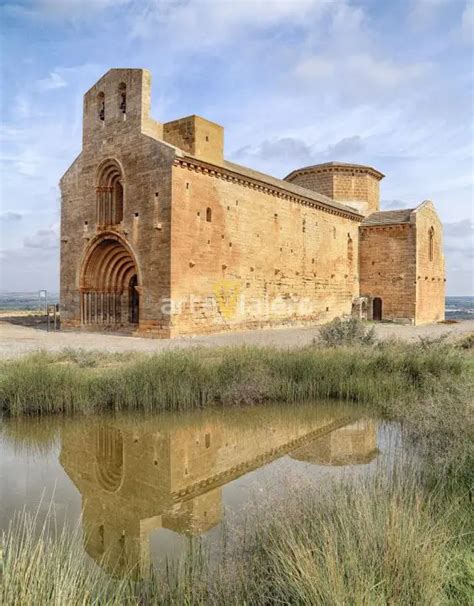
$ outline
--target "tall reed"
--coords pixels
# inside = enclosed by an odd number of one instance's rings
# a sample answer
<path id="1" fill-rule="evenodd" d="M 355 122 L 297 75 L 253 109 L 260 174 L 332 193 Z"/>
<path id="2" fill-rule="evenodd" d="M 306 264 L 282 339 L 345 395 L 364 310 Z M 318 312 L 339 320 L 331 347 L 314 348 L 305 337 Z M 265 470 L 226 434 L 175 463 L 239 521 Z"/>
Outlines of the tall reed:
<path id="1" fill-rule="evenodd" d="M 466 357 L 453 347 L 439 346 L 428 348 L 417 345 L 382 344 L 374 347 L 309 348 L 285 351 L 265 348 L 250 348 L 172 352 L 148 356 L 140 354 L 133 358 L 98 353 L 94 364 L 89 356 L 87 365 L 83 363 L 83 356 L 70 352 L 66 354 L 36 354 L 0 363 L 0 409 L 12 416 L 86 412 L 106 410 L 188 410 L 216 405 L 250 404 L 265 401 L 295 401 L 314 398 L 332 398 L 376 404 L 383 409 L 384 404 L 395 399 L 406 400 L 428 394 L 441 385 L 461 381 L 466 374 Z"/>
<path id="2" fill-rule="evenodd" d="M 212 562 L 196 542 L 180 562 L 137 580 L 133 572 L 122 578 L 107 576 L 83 554 L 80 534 L 45 526 L 38 530 L 36 521 L 25 514 L 17 518 L 3 539 L 3 575 L 0 590 L 0 603 L 10 606 L 31 606 L 39 604 L 172 604 L 240 605 L 297 604 L 333 606 L 341 604 L 413 604 L 430 606 L 434 604 L 468 605 L 471 595 L 469 568 L 472 564 L 468 547 L 472 536 L 463 502 L 438 500 L 435 493 L 427 496 L 415 466 L 409 465 L 387 474 L 382 469 L 372 477 L 346 479 L 322 491 L 309 486 L 300 486 L 279 503 L 267 502 L 248 519 L 246 531 L 233 536 L 235 541 L 224 544 L 216 561 Z"/>

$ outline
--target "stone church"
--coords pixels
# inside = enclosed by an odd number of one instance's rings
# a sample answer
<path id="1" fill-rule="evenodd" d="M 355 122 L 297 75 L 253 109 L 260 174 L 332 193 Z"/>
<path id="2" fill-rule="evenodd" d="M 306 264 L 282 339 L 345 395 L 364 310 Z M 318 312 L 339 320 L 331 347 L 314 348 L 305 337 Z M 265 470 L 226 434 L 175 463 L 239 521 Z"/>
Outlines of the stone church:
<path id="1" fill-rule="evenodd" d="M 282 180 L 224 160 L 224 128 L 195 114 L 163 124 L 150 118 L 150 73 L 142 69 L 110 69 L 84 96 L 82 151 L 61 179 L 61 316 L 63 328 L 128 331 L 145 336 L 168 337 L 225 331 L 322 323 L 351 314 L 368 319 L 425 323 L 443 320 L 445 282 L 441 224 L 432 202 L 426 201 L 412 209 L 380 211 L 379 187 L 384 175 L 373 167 L 336 162 L 297 168 Z"/>

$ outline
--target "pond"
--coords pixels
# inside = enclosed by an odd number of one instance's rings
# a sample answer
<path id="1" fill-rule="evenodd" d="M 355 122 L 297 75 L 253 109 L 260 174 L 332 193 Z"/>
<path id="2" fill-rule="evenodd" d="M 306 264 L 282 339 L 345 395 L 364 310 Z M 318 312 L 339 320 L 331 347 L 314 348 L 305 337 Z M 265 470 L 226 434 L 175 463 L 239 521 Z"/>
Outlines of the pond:
<path id="1" fill-rule="evenodd" d="M 117 576 L 129 570 L 145 570 L 151 563 L 154 567 L 183 553 L 191 538 L 198 537 L 211 548 L 221 540 L 224 529 L 236 531 L 245 525 L 248 512 L 261 501 L 289 494 L 298 484 L 317 483 L 323 491 L 326 483 L 347 474 L 371 474 L 379 464 L 389 465 L 397 446 L 391 426 L 375 419 L 359 408 L 335 403 L 315 402 L 295 405 L 269 405 L 174 414 L 101 416 L 94 417 L 4 420 L 0 428 L 0 531 L 7 529 L 16 511 L 26 510 L 36 514 L 41 522 L 51 511 L 58 525 L 80 526 L 85 552 L 96 562 Z"/>

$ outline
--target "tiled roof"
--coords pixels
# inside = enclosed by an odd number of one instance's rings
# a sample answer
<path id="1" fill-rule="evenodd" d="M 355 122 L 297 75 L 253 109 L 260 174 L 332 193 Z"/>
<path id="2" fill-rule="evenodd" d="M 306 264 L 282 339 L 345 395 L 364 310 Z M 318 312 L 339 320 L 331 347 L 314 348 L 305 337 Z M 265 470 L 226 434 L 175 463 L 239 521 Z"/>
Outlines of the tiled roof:
<path id="1" fill-rule="evenodd" d="M 292 180 L 293 177 L 301 173 L 313 172 L 313 171 L 317 172 L 323 170 L 332 168 L 337 169 L 342 169 L 346 171 L 352 169 L 361 170 L 365 172 L 371 172 L 378 180 L 383 179 L 385 175 L 376 169 L 370 166 L 352 163 L 338 162 L 334 161 L 303 167 L 295 169 L 285 177 L 285 180 Z"/>
<path id="2" fill-rule="evenodd" d="M 286 191 L 290 193 L 310 199 L 335 209 L 350 213 L 353 215 L 359 215 L 358 211 L 351 207 L 336 201 L 324 195 L 284 180 L 276 178 L 271 176 L 240 165 L 228 161 L 224 161 L 224 168 L 231 171 L 246 177 L 257 180 Z"/>
<path id="3" fill-rule="evenodd" d="M 362 226 L 399 224 L 410 223 L 410 216 L 414 209 L 400 209 L 402 210 L 384 211 L 376 212 L 366 217 L 362 222 Z"/>

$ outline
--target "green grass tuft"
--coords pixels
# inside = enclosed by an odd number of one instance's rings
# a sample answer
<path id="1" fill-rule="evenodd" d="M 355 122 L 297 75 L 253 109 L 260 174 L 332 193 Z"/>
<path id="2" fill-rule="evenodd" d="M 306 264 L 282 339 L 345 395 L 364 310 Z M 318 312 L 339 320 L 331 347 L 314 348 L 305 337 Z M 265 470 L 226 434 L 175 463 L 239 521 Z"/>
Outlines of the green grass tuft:
<path id="1" fill-rule="evenodd" d="M 447 383 L 462 382 L 473 366 L 466 361 L 469 355 L 462 350 L 446 345 L 382 343 L 373 347 L 356 346 L 333 348 L 312 347 L 288 351 L 260 348 L 197 350 L 149 355 L 85 354 L 69 350 L 58 354 L 37 353 L 16 360 L 4 361 L 0 364 L 0 410 L 11 416 L 119 410 L 141 410 L 145 411 L 188 410 L 218 405 L 251 404 L 267 401 L 294 401 L 327 397 L 378 405 L 381 409 L 388 401 L 426 396 Z"/>

